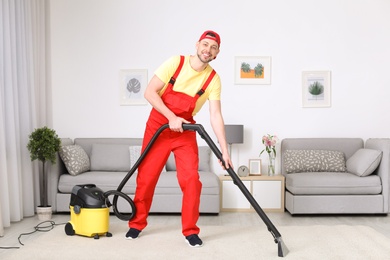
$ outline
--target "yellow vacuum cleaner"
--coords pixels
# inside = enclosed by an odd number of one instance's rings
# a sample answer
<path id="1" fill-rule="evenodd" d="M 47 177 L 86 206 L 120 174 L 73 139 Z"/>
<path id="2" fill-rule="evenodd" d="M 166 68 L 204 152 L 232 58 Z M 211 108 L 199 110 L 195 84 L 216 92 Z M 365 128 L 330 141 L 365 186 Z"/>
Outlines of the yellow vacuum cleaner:
<path id="1" fill-rule="evenodd" d="M 84 185 L 75 185 L 72 190 L 70 206 L 71 218 L 69 222 L 65 225 L 65 233 L 71 236 L 75 234 L 88 237 L 94 237 L 95 239 L 99 239 L 99 237 L 104 235 L 108 237 L 113 235 L 108 231 L 109 227 L 109 207 L 106 196 L 101 189 L 97 188 L 95 184 L 86 184 Z"/>

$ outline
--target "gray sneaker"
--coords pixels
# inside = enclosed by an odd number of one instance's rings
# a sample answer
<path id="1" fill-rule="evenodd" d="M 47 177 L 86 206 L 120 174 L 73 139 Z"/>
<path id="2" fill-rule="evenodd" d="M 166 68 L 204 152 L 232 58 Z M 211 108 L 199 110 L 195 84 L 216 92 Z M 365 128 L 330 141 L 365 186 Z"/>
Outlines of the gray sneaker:
<path id="1" fill-rule="evenodd" d="M 141 232 L 140 230 L 134 228 L 130 228 L 128 232 L 126 234 L 126 239 L 137 239 L 139 236 Z"/>
<path id="2" fill-rule="evenodd" d="M 186 236 L 186 240 L 185 240 L 191 248 L 192 247 L 201 247 L 203 244 L 202 240 L 201 240 L 197 234 L 191 234 L 193 235 Z"/>

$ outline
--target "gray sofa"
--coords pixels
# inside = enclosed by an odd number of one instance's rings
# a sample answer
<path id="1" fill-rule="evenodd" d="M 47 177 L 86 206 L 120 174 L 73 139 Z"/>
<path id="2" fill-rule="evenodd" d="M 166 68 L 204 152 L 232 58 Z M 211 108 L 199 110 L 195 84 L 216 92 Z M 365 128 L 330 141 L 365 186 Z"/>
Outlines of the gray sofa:
<path id="1" fill-rule="evenodd" d="M 53 165 L 48 165 L 49 177 L 49 201 L 52 206 L 53 212 L 68 212 L 72 188 L 78 184 L 94 184 L 104 191 L 115 190 L 138 158 L 140 146 L 142 142 L 142 138 L 77 138 L 73 140 L 66 138 L 62 140 L 61 156 L 57 155 L 57 163 Z M 181 206 L 182 194 L 176 176 L 176 172 L 173 154 L 171 154 L 158 182 L 151 210 L 152 213 L 181 213 Z M 199 146 L 199 167 L 200 179 L 202 183 L 202 188 L 200 209 L 201 213 L 214 213 L 218 214 L 220 210 L 220 183 L 217 175 L 211 171 L 210 162 L 211 151 L 209 147 L 205 146 Z M 133 198 L 136 186 L 136 179 L 137 173 L 134 173 L 122 191 Z M 118 207 L 120 212 L 129 212 L 130 208 L 128 204 L 125 200 L 120 198 L 118 201 Z"/>
<path id="2" fill-rule="evenodd" d="M 359 138 L 288 138 L 281 141 L 281 172 L 286 178 L 285 207 L 292 214 L 385 214 L 389 213 L 390 159 L 390 139 L 369 139 L 365 142 Z M 344 159 L 344 170 L 341 165 Z"/>

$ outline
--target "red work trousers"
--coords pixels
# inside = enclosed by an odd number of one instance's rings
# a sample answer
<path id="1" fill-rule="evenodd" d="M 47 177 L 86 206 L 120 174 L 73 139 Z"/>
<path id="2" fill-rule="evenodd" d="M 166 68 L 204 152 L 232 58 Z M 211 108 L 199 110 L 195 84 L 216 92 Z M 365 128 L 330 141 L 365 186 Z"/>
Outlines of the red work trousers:
<path id="1" fill-rule="evenodd" d="M 199 213 L 200 197 L 202 185 L 199 179 L 198 166 L 199 163 L 198 150 L 195 131 L 174 132 L 169 129 L 165 129 L 159 136 L 138 168 L 137 185 L 134 201 L 137 210 L 134 218 L 129 221 L 129 227 L 143 230 L 147 225 L 147 217 L 151 206 L 155 188 L 161 172 L 172 150 L 176 159 L 177 176 L 179 184 L 183 194 L 182 201 L 182 232 L 184 236 L 200 233 L 197 224 Z M 147 124 L 143 141 L 143 149 L 145 148 L 156 131 L 161 125 L 161 123 L 153 120 L 153 117 L 150 117 Z"/>

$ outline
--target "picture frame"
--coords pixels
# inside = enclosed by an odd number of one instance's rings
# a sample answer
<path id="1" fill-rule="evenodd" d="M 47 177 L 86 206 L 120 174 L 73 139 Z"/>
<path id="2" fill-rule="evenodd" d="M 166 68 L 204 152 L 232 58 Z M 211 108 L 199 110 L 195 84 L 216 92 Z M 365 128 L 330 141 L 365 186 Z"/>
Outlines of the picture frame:
<path id="1" fill-rule="evenodd" d="M 259 175 L 263 174 L 261 172 L 261 159 L 249 159 L 249 175 Z"/>
<path id="2" fill-rule="evenodd" d="M 148 103 L 144 97 L 144 93 L 148 83 L 147 69 L 122 69 L 119 73 L 119 82 L 120 104 L 121 106 L 132 105 L 145 105 Z"/>
<path id="3" fill-rule="evenodd" d="M 235 56 L 235 84 L 239 84 L 243 85 L 248 84 L 252 85 L 271 84 L 271 56 Z"/>
<path id="4" fill-rule="evenodd" d="M 302 71 L 302 107 L 306 108 L 315 107 L 331 107 L 331 71 Z"/>

